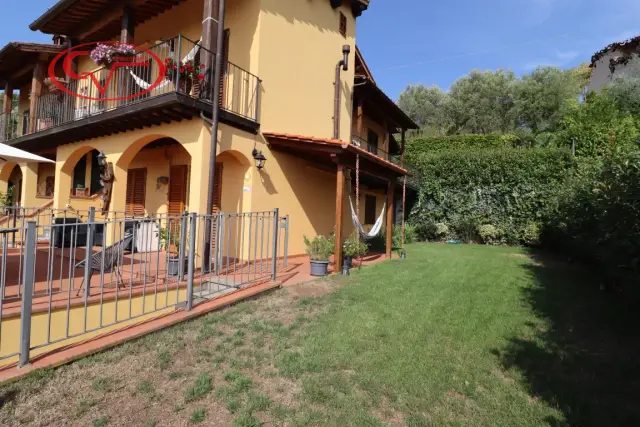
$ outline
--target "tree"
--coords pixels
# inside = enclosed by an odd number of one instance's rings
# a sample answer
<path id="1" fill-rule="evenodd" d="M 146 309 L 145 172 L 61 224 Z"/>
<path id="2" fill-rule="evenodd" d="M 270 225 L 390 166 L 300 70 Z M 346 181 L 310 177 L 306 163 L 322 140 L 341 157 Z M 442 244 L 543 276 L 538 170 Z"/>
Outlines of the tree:
<path id="1" fill-rule="evenodd" d="M 557 142 L 559 146 L 569 147 L 573 145 L 577 156 L 600 157 L 615 152 L 632 150 L 636 145 L 640 134 L 634 116 L 620 109 L 615 98 L 605 91 L 601 94 L 590 92 L 583 103 L 574 102 L 560 124 L 560 129 L 557 133 Z"/>
<path id="2" fill-rule="evenodd" d="M 582 83 L 578 73 L 571 70 L 563 70 L 553 67 L 539 67 L 530 74 L 524 76 L 515 87 L 515 104 L 519 127 L 532 131 L 534 137 L 543 132 L 552 132 L 556 130 L 567 111 L 572 100 L 577 100 L 582 90 Z"/>
<path id="3" fill-rule="evenodd" d="M 445 112 L 452 124 L 451 133 L 462 133 L 485 134 L 496 132 L 509 132 L 515 128 L 514 89 L 516 79 L 513 72 L 504 70 L 490 71 L 482 71 L 474 70 L 467 76 L 463 77 L 454 83 L 444 104 Z"/>
<path id="4" fill-rule="evenodd" d="M 435 135 L 445 135 L 448 129 L 449 123 L 443 107 L 447 94 L 436 86 L 427 87 L 423 85 L 409 85 L 400 95 L 398 103 L 401 109 L 403 109 L 407 115 L 430 134 Z"/>

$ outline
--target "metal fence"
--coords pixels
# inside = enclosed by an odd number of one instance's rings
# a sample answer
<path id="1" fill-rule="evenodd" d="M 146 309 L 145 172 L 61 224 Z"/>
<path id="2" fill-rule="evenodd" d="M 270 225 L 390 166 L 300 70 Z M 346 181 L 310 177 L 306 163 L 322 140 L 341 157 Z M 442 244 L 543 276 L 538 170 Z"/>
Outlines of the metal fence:
<path id="1" fill-rule="evenodd" d="M 92 208 L 85 221 L 70 223 L 55 221 L 44 224 L 33 220 L 23 221 L 19 227 L 0 228 L 0 361 L 19 355 L 19 366 L 29 363 L 32 352 L 60 342 L 76 339 L 86 339 L 89 335 L 119 329 L 121 323 L 157 315 L 180 306 L 189 310 L 197 303 L 246 286 L 276 279 L 279 270 L 287 266 L 289 218 L 280 216 L 278 211 L 206 215 L 187 213 L 177 217 L 161 216 L 150 218 L 99 218 Z M 15 233 L 21 235 L 20 244 L 12 244 Z"/>

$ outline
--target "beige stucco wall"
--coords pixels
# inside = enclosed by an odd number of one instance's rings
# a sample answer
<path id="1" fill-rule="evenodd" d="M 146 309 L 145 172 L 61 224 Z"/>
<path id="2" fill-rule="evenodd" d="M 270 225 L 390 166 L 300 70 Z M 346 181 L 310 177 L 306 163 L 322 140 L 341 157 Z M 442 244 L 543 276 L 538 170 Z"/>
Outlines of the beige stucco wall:
<path id="1" fill-rule="evenodd" d="M 328 1 L 262 0 L 262 10 L 260 21 L 259 75 L 263 82 L 261 123 L 263 130 L 332 138 L 333 123 L 335 66 L 342 57 L 342 45 L 351 45 L 349 71 L 342 73 L 341 139 L 348 140 L 351 132 L 352 101 L 355 55 L 355 20 L 348 6 L 333 10 Z M 339 32 L 339 11 L 344 13 L 348 21 L 348 33 L 345 39 Z"/>
<path id="2" fill-rule="evenodd" d="M 591 76 L 588 89 L 593 91 L 600 92 L 604 86 L 611 83 L 617 78 L 634 76 L 636 77 L 640 76 L 640 63 L 637 61 L 631 62 L 627 64 L 620 64 L 615 66 L 615 73 L 612 74 L 609 67 L 611 59 L 617 59 L 624 55 L 624 53 L 615 50 L 605 54 L 597 61 L 592 69 Z"/>

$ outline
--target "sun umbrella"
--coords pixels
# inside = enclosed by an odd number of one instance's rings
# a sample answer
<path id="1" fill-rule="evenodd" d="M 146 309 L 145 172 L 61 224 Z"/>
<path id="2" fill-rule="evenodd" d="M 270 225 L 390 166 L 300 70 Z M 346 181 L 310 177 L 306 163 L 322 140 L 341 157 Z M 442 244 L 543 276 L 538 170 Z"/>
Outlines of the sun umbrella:
<path id="1" fill-rule="evenodd" d="M 5 144 L 0 143 L 0 164 L 5 162 L 22 163 L 30 163 L 34 162 L 43 163 L 56 163 L 53 161 L 48 159 L 28 152 Z"/>

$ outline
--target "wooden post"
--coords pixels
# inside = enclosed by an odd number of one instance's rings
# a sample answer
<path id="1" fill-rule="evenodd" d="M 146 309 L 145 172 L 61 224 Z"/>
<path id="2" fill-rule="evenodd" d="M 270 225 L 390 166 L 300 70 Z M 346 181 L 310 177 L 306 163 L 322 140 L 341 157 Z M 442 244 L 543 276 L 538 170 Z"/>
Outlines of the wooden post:
<path id="1" fill-rule="evenodd" d="M 128 3 L 123 8 L 122 12 L 120 42 L 126 44 L 134 44 L 135 26 L 136 22 L 135 11 Z"/>
<path id="2" fill-rule="evenodd" d="M 4 141 L 6 138 L 9 130 L 12 107 L 13 93 L 13 88 L 10 82 L 8 80 L 5 85 L 4 92 L 4 96 L 2 109 L 2 113 L 4 113 L 3 121 L 0 124 L 0 141 Z"/>
<path id="3" fill-rule="evenodd" d="M 35 132 L 37 123 L 36 122 L 37 116 L 38 100 L 42 92 L 43 81 L 46 67 L 44 60 L 39 60 L 34 67 L 30 95 L 29 125 L 28 130 L 30 134 Z"/>
<path id="4" fill-rule="evenodd" d="M 395 177 L 389 181 L 387 198 L 386 213 L 386 227 L 387 231 L 386 238 L 386 256 L 389 260 L 392 255 L 393 237 L 393 220 L 394 204 L 395 182 Z"/>
<path id="5" fill-rule="evenodd" d="M 357 99 L 357 110 L 356 125 L 357 137 L 360 139 L 366 139 L 363 135 L 363 103 L 361 99 Z"/>
<path id="6" fill-rule="evenodd" d="M 203 49 L 200 54 L 201 56 L 200 63 L 205 65 L 205 82 L 212 81 L 214 72 L 215 65 L 214 56 L 217 52 L 219 16 L 219 0 L 204 0 L 202 28 L 202 45 Z M 208 93 L 209 99 L 212 99 L 213 93 Z M 215 89 L 206 87 L 206 92 Z"/>
<path id="7" fill-rule="evenodd" d="M 342 268 L 343 256 L 342 245 L 343 241 L 343 211 L 344 189 L 345 179 L 344 170 L 344 166 L 342 163 L 338 163 L 337 168 L 336 197 L 335 232 L 334 266 L 334 273 L 340 272 Z"/>
<path id="8" fill-rule="evenodd" d="M 135 11 L 131 5 L 128 3 L 123 6 L 121 20 L 120 43 L 131 45 L 134 43 L 136 18 L 135 15 Z M 118 87 L 117 91 L 118 97 L 122 98 L 117 102 L 121 104 L 126 104 L 127 100 L 123 99 L 131 93 L 131 88 L 127 88 L 129 81 L 128 73 L 125 73 L 124 70 L 117 70 L 118 76 Z"/>
<path id="9" fill-rule="evenodd" d="M 404 161 L 406 142 L 406 129 L 403 128 L 402 130 L 401 137 L 401 160 L 400 158 L 401 164 L 400 164 L 403 168 L 404 166 Z"/>

